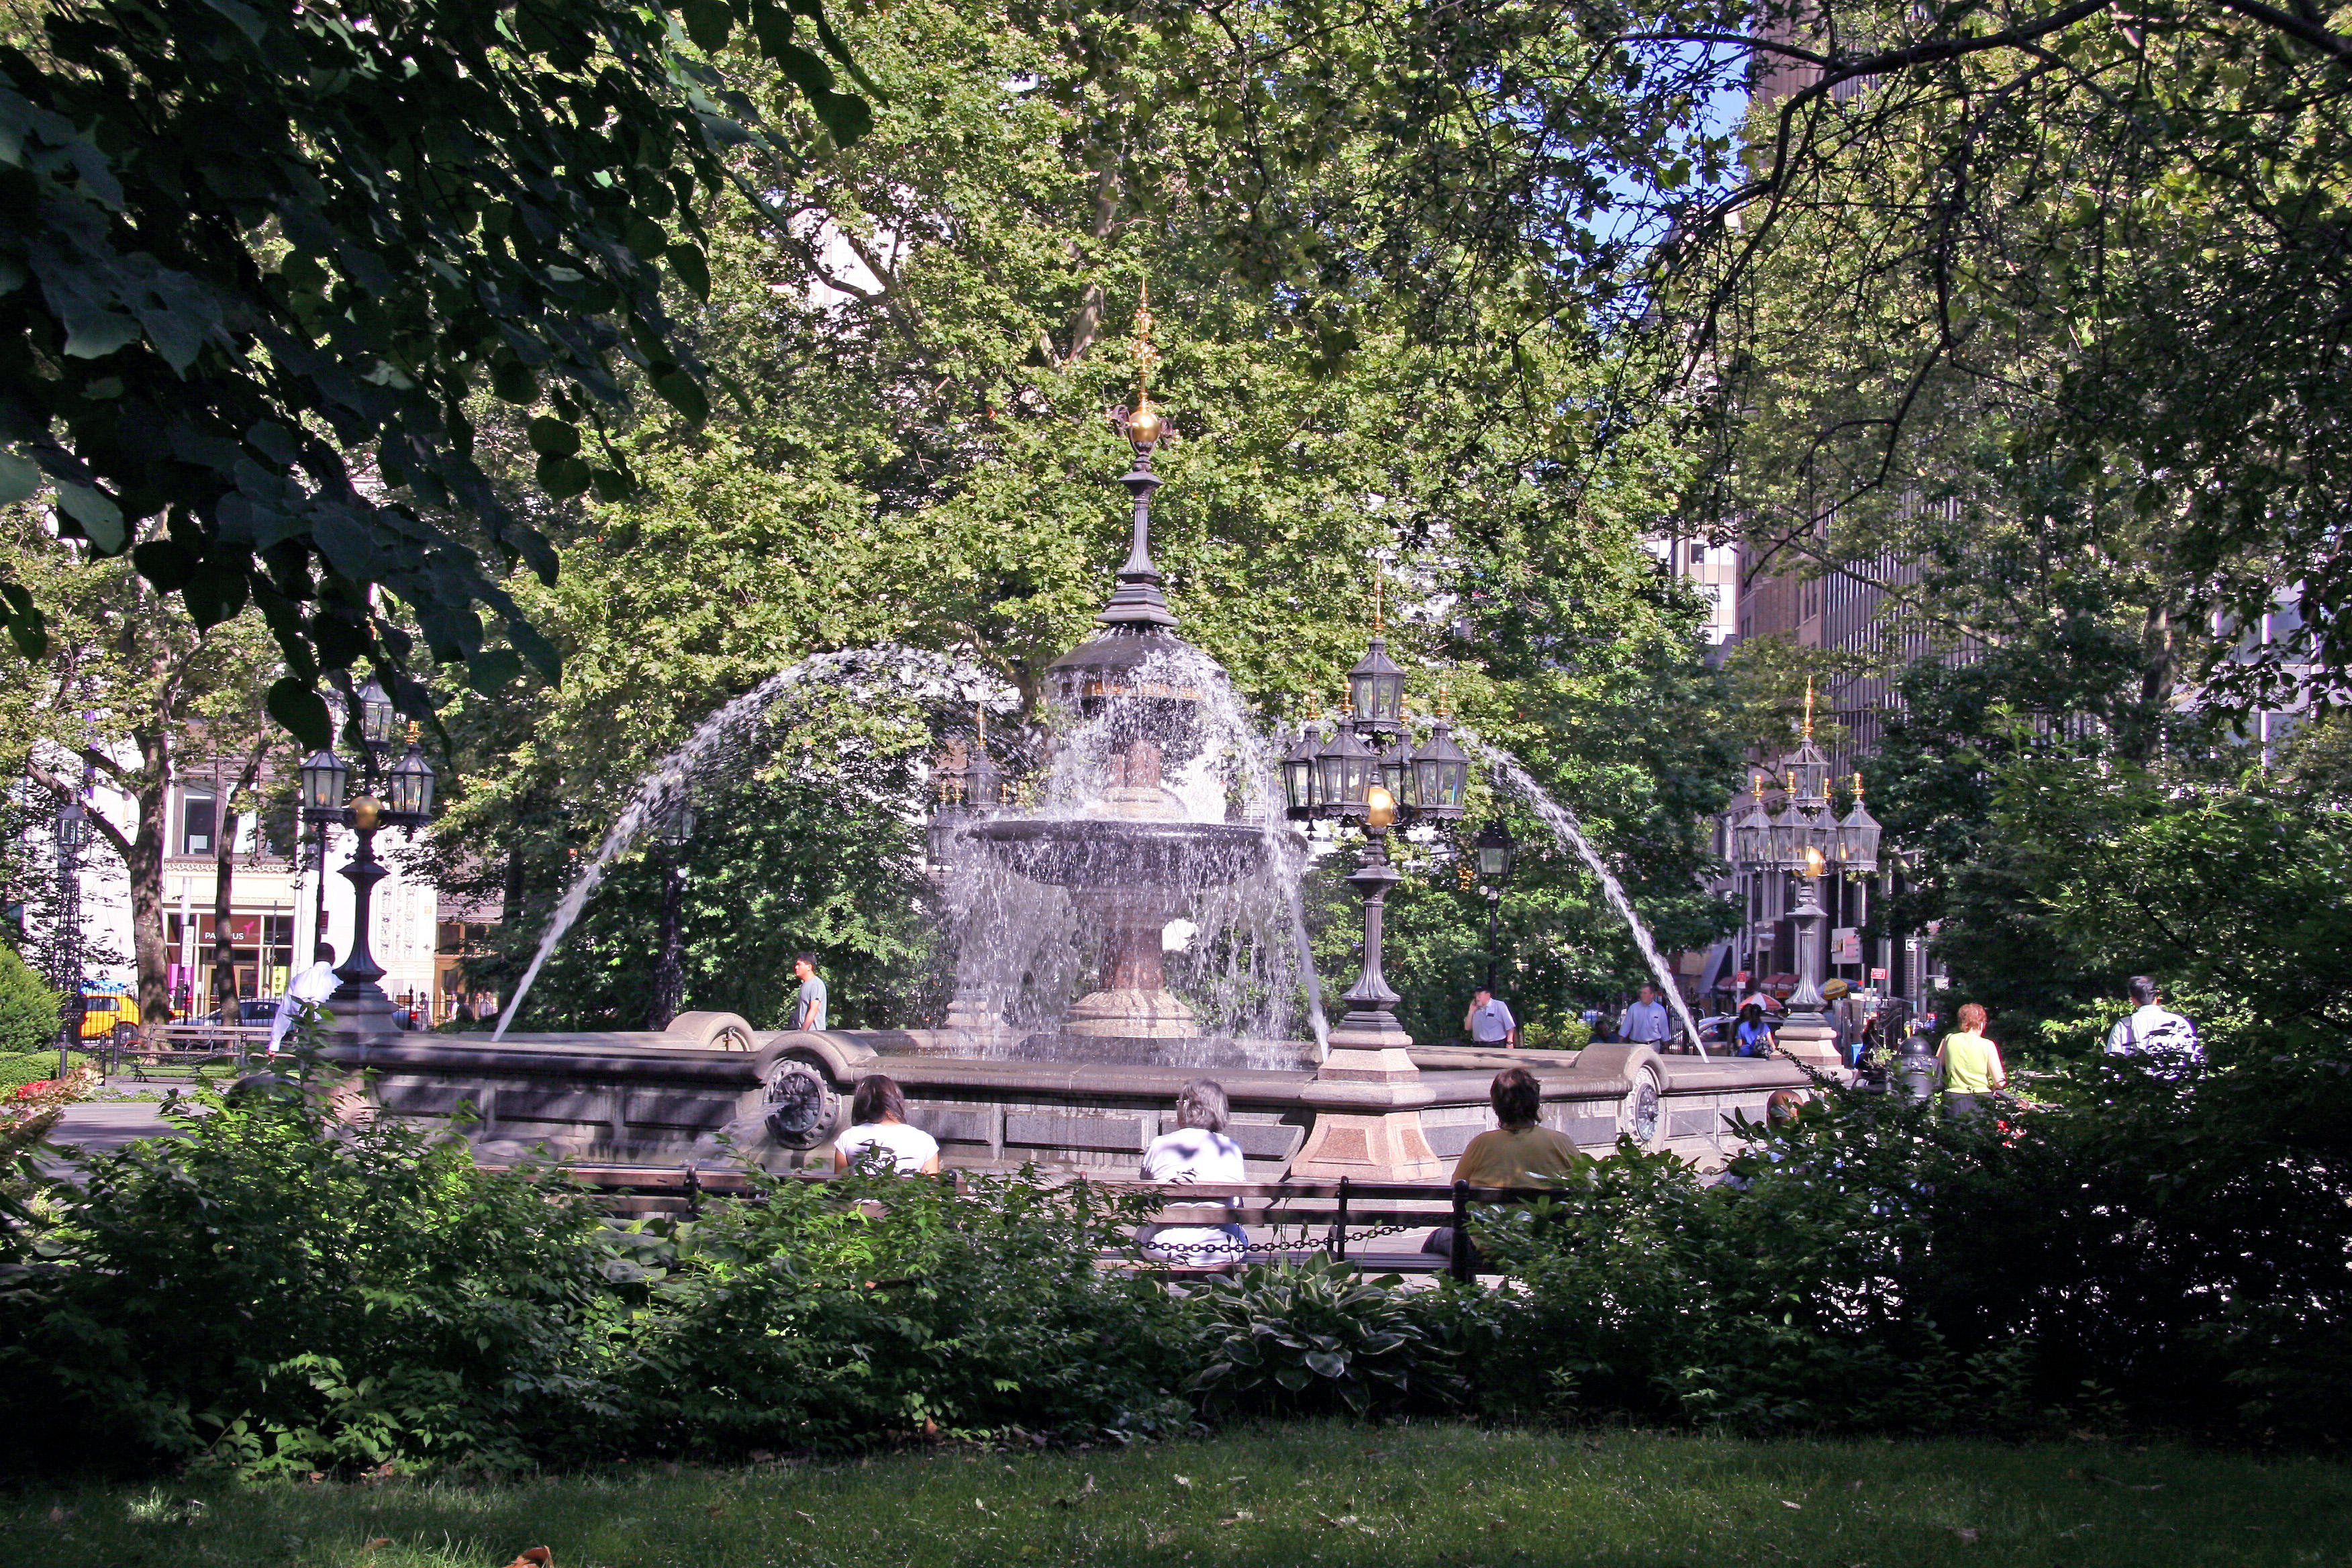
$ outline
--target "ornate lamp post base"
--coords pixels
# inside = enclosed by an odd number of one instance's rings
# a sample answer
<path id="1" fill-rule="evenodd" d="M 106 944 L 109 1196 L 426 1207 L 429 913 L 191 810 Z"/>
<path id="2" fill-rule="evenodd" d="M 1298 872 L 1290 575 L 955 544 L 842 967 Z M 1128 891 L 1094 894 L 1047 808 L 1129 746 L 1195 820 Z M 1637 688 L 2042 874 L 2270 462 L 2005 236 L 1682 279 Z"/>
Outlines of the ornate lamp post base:
<path id="1" fill-rule="evenodd" d="M 1836 1030 L 1822 1015 L 1824 1000 L 1819 988 L 1822 928 L 1827 917 L 1819 899 L 1819 876 L 1801 875 L 1801 901 L 1791 915 L 1798 928 L 1799 989 L 1790 996 L 1789 1018 L 1774 1031 L 1782 1051 L 1816 1068 L 1836 1068 L 1844 1067 L 1836 1047 Z"/>
<path id="2" fill-rule="evenodd" d="M 1391 1011 L 1400 998 L 1387 986 L 1381 963 L 1384 898 L 1401 876 L 1387 860 L 1385 825 L 1370 828 L 1363 863 L 1349 879 L 1363 900 L 1364 940 L 1360 975 L 1345 998 L 1351 1009 L 1328 1037 L 1329 1052 L 1304 1095 L 1318 1110 L 1314 1128 L 1291 1166 L 1291 1174 L 1308 1179 L 1421 1181 L 1441 1179 L 1448 1168 L 1428 1145 L 1419 1110 L 1435 1099 L 1408 1054 L 1413 1042 Z"/>

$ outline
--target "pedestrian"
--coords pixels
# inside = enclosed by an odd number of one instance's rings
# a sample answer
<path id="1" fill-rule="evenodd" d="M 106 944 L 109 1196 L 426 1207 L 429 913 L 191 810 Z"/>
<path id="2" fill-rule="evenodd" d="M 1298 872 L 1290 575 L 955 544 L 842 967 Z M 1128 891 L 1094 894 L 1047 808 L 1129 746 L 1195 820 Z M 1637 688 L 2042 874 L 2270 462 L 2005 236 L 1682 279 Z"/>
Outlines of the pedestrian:
<path id="1" fill-rule="evenodd" d="M 2142 1057 L 2152 1064 L 2184 1065 L 2202 1061 L 2203 1052 L 2193 1024 L 2184 1016 L 2162 1008 L 2156 982 L 2147 975 L 2134 975 L 2127 981 L 2127 992 L 2135 1010 L 2111 1028 L 2105 1049 L 2112 1055 Z"/>
<path id="2" fill-rule="evenodd" d="M 1481 986 L 1475 993 L 1473 1002 L 1464 1019 L 1464 1025 L 1473 1042 L 1478 1044 L 1503 1044 L 1507 1048 L 1517 1047 L 1519 1028 L 1509 1008 L 1486 987 Z"/>
<path id="3" fill-rule="evenodd" d="M 1229 1101 L 1221 1083 L 1202 1078 L 1184 1084 L 1176 1102 L 1177 1129 L 1157 1138 L 1144 1152 L 1140 1175 L 1145 1182 L 1172 1184 L 1241 1184 L 1248 1181 L 1242 1148 L 1224 1133 L 1230 1121 Z M 1139 1237 L 1145 1255 L 1157 1260 L 1202 1265 L 1229 1263 L 1240 1257 L 1247 1237 L 1237 1223 L 1156 1226 L 1145 1226 Z M 1228 1212 L 1237 1207 L 1237 1199 L 1223 1200 Z"/>
<path id="4" fill-rule="evenodd" d="M 825 983 L 816 973 L 814 953 L 803 951 L 795 956 L 793 971 L 800 982 L 789 1027 L 800 1031 L 824 1031 L 827 1026 L 828 994 Z"/>
<path id="5" fill-rule="evenodd" d="M 1638 999 L 1625 1009 L 1619 1028 L 1620 1038 L 1627 1044 L 1649 1044 L 1662 1049 L 1673 1039 L 1673 1032 L 1669 1015 L 1654 985 L 1644 984 L 1639 987 Z"/>
<path id="6" fill-rule="evenodd" d="M 1944 1108 L 1950 1116 L 1971 1116 L 1985 1109 L 1986 1097 L 2007 1089 L 2008 1079 L 1997 1045 L 1982 1035 L 1988 1020 L 1987 1011 L 1980 1004 L 1964 1003 L 1958 1010 L 1958 1029 L 1946 1037 L 1937 1055 L 1937 1068 L 1944 1079 Z"/>
<path id="7" fill-rule="evenodd" d="M 1541 1082 L 1524 1067 L 1513 1066 L 1500 1070 L 1490 1083 L 1490 1100 L 1498 1126 L 1472 1138 L 1459 1158 L 1451 1179 L 1475 1186 L 1498 1187 L 1523 1186 L 1572 1173 L 1585 1158 L 1568 1137 L 1539 1123 Z"/>
<path id="8" fill-rule="evenodd" d="M 477 1021 L 475 1014 L 469 1001 L 461 998 L 457 1004 L 451 1020 L 454 1025 L 461 1026 L 469 1026 Z"/>
<path id="9" fill-rule="evenodd" d="M 877 1151 L 888 1156 L 889 1168 L 898 1174 L 937 1173 L 940 1168 L 940 1145 L 931 1135 L 906 1122 L 903 1091 L 887 1075 L 873 1074 L 860 1079 L 852 1097 L 852 1126 L 835 1139 L 833 1160 L 835 1172 L 847 1172 L 859 1158 Z"/>
<path id="10" fill-rule="evenodd" d="M 340 985 L 340 979 L 334 973 L 335 951 L 331 943 L 321 941 L 314 945 L 314 963 L 293 977 L 279 1002 L 273 1019 L 266 1055 L 275 1058 L 287 1033 L 308 1016 L 325 1017 L 323 1005 Z"/>
<path id="11" fill-rule="evenodd" d="M 1763 1009 L 1759 1002 L 1750 999 L 1741 1006 L 1733 1035 L 1734 1055 L 1746 1058 L 1769 1057 L 1777 1047 L 1777 1038 L 1770 1026 L 1765 1021 Z"/>

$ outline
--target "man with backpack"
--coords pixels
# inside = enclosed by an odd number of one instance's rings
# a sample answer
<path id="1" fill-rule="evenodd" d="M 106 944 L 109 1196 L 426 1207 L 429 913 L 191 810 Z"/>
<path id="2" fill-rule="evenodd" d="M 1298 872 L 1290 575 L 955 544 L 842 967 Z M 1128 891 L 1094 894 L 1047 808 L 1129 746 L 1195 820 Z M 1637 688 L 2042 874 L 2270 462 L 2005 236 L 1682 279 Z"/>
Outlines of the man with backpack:
<path id="1" fill-rule="evenodd" d="M 2112 1027 L 2105 1047 L 2110 1055 L 2143 1057 L 2154 1063 L 2184 1064 L 2201 1062 L 2203 1052 L 2191 1021 L 2159 1006 L 2157 984 L 2150 976 L 2134 975 L 2126 985 L 2135 1010 Z"/>

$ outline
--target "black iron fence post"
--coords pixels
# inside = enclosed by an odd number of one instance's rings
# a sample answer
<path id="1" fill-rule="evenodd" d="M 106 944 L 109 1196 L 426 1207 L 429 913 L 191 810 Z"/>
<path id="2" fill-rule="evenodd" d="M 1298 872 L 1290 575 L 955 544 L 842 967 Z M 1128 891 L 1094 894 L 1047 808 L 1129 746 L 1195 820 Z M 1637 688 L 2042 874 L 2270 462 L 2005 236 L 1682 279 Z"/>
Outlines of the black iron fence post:
<path id="1" fill-rule="evenodd" d="M 1457 1180 L 1453 1184 L 1453 1233 L 1449 1256 L 1449 1273 L 1457 1282 L 1469 1283 L 1474 1278 L 1471 1257 L 1471 1245 L 1466 1227 L 1469 1187 L 1465 1180 Z"/>

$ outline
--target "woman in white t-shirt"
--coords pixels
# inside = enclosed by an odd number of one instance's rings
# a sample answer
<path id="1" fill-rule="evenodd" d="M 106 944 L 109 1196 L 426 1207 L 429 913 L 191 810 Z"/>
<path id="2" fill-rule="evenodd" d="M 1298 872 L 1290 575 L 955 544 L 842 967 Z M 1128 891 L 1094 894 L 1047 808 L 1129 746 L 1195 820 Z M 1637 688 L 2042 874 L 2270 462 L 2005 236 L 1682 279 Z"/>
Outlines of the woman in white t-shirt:
<path id="1" fill-rule="evenodd" d="M 1178 1130 L 1158 1137 L 1145 1152 L 1140 1173 L 1146 1182 L 1174 1184 L 1239 1184 L 1247 1181 L 1242 1148 L 1223 1132 L 1230 1121 L 1228 1100 L 1220 1083 L 1203 1079 L 1185 1084 L 1177 1101 Z M 1138 1237 L 1146 1257 L 1160 1260 L 1204 1266 L 1230 1262 L 1238 1258 L 1246 1237 L 1238 1224 L 1221 1225 L 1150 1226 Z M 1235 1206 L 1235 1200 L 1227 1199 L 1228 1209 Z"/>
<path id="2" fill-rule="evenodd" d="M 835 1172 L 847 1172 L 861 1154 L 877 1150 L 887 1152 L 898 1174 L 937 1173 L 940 1167 L 939 1144 L 929 1134 L 906 1122 L 903 1092 L 891 1078 L 877 1074 L 861 1079 L 854 1093 L 852 1108 L 853 1125 L 835 1139 L 833 1163 Z"/>

